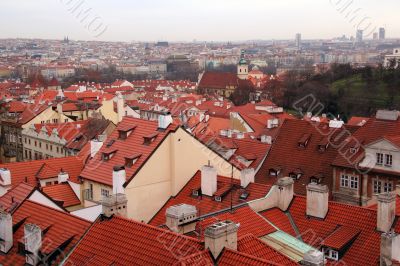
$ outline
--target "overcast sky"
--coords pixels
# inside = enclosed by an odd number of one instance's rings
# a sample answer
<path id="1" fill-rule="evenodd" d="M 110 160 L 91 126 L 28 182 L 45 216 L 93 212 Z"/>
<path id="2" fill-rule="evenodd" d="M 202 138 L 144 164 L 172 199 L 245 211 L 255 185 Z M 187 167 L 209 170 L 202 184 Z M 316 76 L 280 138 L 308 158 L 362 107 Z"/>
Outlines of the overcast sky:
<path id="1" fill-rule="evenodd" d="M 209 41 L 232 41 L 262 39 L 293 39 L 297 32 L 302 33 L 303 39 L 330 38 L 340 36 L 344 34 L 348 36 L 355 35 L 356 28 L 365 29 L 366 36 L 376 28 L 386 26 L 387 37 L 400 37 L 400 25 L 399 20 L 400 0 L 236 0 L 108 0 L 0 0 L 0 38 L 42 38 L 61 39 L 66 35 L 75 40 L 139 41 L 155 41 L 159 40 L 180 41 L 204 40 Z M 337 11 L 346 4 L 348 8 L 344 11 Z"/>

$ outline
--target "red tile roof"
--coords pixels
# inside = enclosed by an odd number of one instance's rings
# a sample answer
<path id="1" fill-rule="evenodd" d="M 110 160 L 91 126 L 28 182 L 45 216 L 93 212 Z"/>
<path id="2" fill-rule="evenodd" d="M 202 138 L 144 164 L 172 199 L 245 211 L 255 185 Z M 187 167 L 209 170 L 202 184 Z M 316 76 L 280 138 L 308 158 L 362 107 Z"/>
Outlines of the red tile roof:
<path id="1" fill-rule="evenodd" d="M 0 198 L 0 209 L 4 210 L 8 212 L 13 212 L 19 205 L 20 204 L 28 198 L 29 196 L 35 189 L 32 185 L 22 182 L 11 189 L 5 194 L 1 197 Z"/>
<path id="2" fill-rule="evenodd" d="M 169 265 L 180 262 L 182 258 L 190 260 L 190 256 L 204 249 L 203 244 L 199 241 L 195 239 L 132 220 L 125 219 L 114 215 L 111 219 L 97 222 L 92 227 L 79 244 L 68 259 L 65 265 L 82 265 L 86 264 L 95 265 L 109 265 L 113 264 L 120 265 Z"/>
<path id="3" fill-rule="evenodd" d="M 248 198 L 246 200 L 242 200 L 239 198 L 243 191 L 240 187 L 240 180 L 233 179 L 234 188 L 223 197 L 221 202 L 215 201 L 214 197 L 205 196 L 195 197 L 192 196 L 192 191 L 201 188 L 201 173 L 199 170 L 175 197 L 169 199 L 167 203 L 163 207 L 151 220 L 150 224 L 158 226 L 165 224 L 165 214 L 168 207 L 184 203 L 195 206 L 201 216 L 218 211 L 229 208 L 231 204 L 230 200 L 232 195 L 233 206 L 249 201 L 263 197 L 269 192 L 270 186 L 254 183 L 250 183 L 246 189 L 249 194 Z M 232 183 L 232 179 L 228 177 L 218 176 L 217 179 L 218 180 L 217 187 L 219 189 Z"/>
<path id="4" fill-rule="evenodd" d="M 212 89 L 225 89 L 225 88 L 233 86 L 233 87 L 237 87 L 239 82 L 239 79 L 237 75 L 233 73 L 223 72 L 209 72 L 209 71 L 204 73 L 200 81 L 198 86 L 199 88 Z"/>
<path id="5" fill-rule="evenodd" d="M 291 224 L 288 216 L 278 208 L 274 208 L 261 212 L 260 213 L 262 216 L 272 223 L 281 230 L 295 237 L 297 236 L 297 235 Z"/>
<path id="6" fill-rule="evenodd" d="M 362 126 L 371 118 L 367 117 L 361 117 L 353 116 L 347 123 L 347 125 L 358 126 Z"/>
<path id="7" fill-rule="evenodd" d="M 48 196 L 53 200 L 57 202 L 62 202 L 62 205 L 64 208 L 74 206 L 81 204 L 81 203 L 79 199 L 71 187 L 68 183 L 63 183 L 54 185 L 48 186 L 46 186 L 42 188 L 42 192 Z"/>
<path id="8" fill-rule="evenodd" d="M 356 228 L 348 226 L 339 226 L 332 234 L 327 237 L 322 241 L 321 245 L 327 247 L 337 250 L 340 250 L 348 244 L 356 237 L 357 237 L 360 232 L 360 230 Z"/>
<path id="9" fill-rule="evenodd" d="M 274 249 L 264 242 L 253 235 L 249 234 L 238 239 L 238 250 L 239 252 L 254 256 L 261 259 L 264 259 L 270 262 L 276 263 L 276 265 L 298 265 L 298 264 L 279 252 Z"/>
<path id="10" fill-rule="evenodd" d="M 108 138 L 103 146 L 93 159 L 88 162 L 81 174 L 82 178 L 112 186 L 112 177 L 113 167 L 118 165 L 125 166 L 125 157 L 129 156 L 134 152 L 140 153 L 142 154 L 132 167 L 126 169 L 127 183 L 132 178 L 157 148 L 160 143 L 165 139 L 170 132 L 177 130 L 178 126 L 177 124 L 172 124 L 164 131 L 158 131 L 158 122 L 154 121 L 149 121 L 125 116 L 123 120 Z M 136 125 L 136 127 L 128 137 L 124 140 L 119 139 L 119 134 L 118 130 L 121 128 L 126 129 L 130 125 Z M 107 161 L 102 161 L 102 153 L 111 150 L 117 150 L 112 158 Z M 148 145 L 144 144 L 144 137 L 145 137 L 156 133 L 158 134 L 152 143 Z"/>
<path id="11" fill-rule="evenodd" d="M 184 266 L 214 266 L 214 262 L 212 258 L 211 257 L 209 250 L 205 250 L 194 254 L 181 258 L 178 263 L 177 263 L 173 265 L 179 266 L 177 265 Z"/>
<path id="12" fill-rule="evenodd" d="M 56 210 L 29 200 L 26 200 L 12 215 L 14 228 L 15 227 L 13 236 L 14 244 L 11 250 L 5 255 L 0 253 L 0 264 L 5 265 L 25 265 L 25 256 L 18 253 L 18 243 L 24 240 L 24 224 L 33 224 L 37 225 L 41 228 L 43 233 L 42 240 L 42 247 L 41 251 L 45 256 L 57 251 L 61 251 L 54 261 L 51 262 L 50 265 L 57 265 L 64 258 L 65 254 L 68 254 L 77 243 L 89 227 L 92 224 L 90 222 L 61 211 Z"/>
<path id="13" fill-rule="evenodd" d="M 329 136 L 334 143 L 341 141 L 334 136 L 343 136 L 338 133 L 345 131 L 345 128 L 339 129 L 335 129 L 329 128 L 327 124 L 318 124 L 300 120 L 285 120 L 276 139 L 271 146 L 269 153 L 261 168 L 256 175 L 256 181 L 262 183 L 273 184 L 277 181 L 277 177 L 270 176 L 269 170 L 280 168 L 280 176 L 287 176 L 297 169 L 301 169 L 302 175 L 299 180 L 295 181 L 295 185 L 294 189 L 296 194 L 306 195 L 306 186 L 310 181 L 310 177 L 319 175 L 323 175 L 322 183 L 331 187 L 332 183 L 333 169 L 331 164 L 338 154 L 337 150 L 335 145 L 329 145 L 326 150 L 320 151 L 318 146 L 323 138 Z M 299 142 L 306 133 L 309 137 L 309 140 L 305 148 L 299 146 Z"/>
<path id="14" fill-rule="evenodd" d="M 78 181 L 78 177 L 82 170 L 84 165 L 83 159 L 78 156 L 70 156 L 72 157 L 56 158 L 48 159 L 44 160 L 40 160 L 25 162 L 19 162 L 3 164 L 0 164 L 0 168 L 6 168 L 10 170 L 11 174 L 11 180 L 12 186 L 17 185 L 22 182 L 26 182 L 33 186 L 37 185 L 39 179 L 50 178 L 54 178 L 58 177 L 58 173 L 62 170 L 68 173 L 70 180 L 77 183 Z"/>
<path id="15" fill-rule="evenodd" d="M 263 259 L 244 253 L 236 251 L 229 249 L 224 249 L 224 250 L 218 262 L 218 265 L 221 266 L 241 265 L 252 266 L 258 266 L 277 265 L 281 265 L 267 260 Z"/>
<path id="16" fill-rule="evenodd" d="M 242 207 L 238 208 L 231 211 L 227 211 L 213 216 L 201 221 L 196 224 L 196 230 L 200 230 L 198 231 L 201 232 L 201 237 L 204 238 L 204 234 L 205 228 L 211 225 L 220 221 L 230 220 L 237 224 L 240 224 L 238 231 L 238 237 L 244 236 L 250 234 L 254 235 L 256 237 L 261 237 L 274 232 L 277 230 L 273 226 L 260 215 L 247 206 Z"/>

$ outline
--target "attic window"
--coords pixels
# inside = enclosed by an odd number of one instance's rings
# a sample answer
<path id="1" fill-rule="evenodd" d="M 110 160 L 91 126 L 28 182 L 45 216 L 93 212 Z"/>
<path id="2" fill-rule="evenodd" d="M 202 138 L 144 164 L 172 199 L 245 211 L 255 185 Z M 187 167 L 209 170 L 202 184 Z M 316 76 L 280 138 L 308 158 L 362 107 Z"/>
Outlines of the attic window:
<path id="1" fill-rule="evenodd" d="M 107 150 L 102 153 L 102 159 L 103 161 L 107 161 L 111 159 L 115 154 L 118 151 L 115 149 L 111 149 L 113 150 Z"/>
<path id="2" fill-rule="evenodd" d="M 158 134 L 159 133 L 155 132 L 153 133 L 143 137 L 144 141 L 144 145 L 149 145 L 154 141 Z"/>
<path id="3" fill-rule="evenodd" d="M 248 197 L 250 193 L 247 191 L 243 191 L 240 196 L 239 198 L 242 200 L 246 200 Z"/>
<path id="4" fill-rule="evenodd" d="M 107 143 L 106 147 L 108 148 L 112 146 L 115 141 L 116 140 L 111 140 Z"/>
<path id="5" fill-rule="evenodd" d="M 75 136 L 74 142 L 79 142 L 83 137 L 82 133 L 81 135 L 80 133 L 76 138 Z"/>
<path id="6" fill-rule="evenodd" d="M 323 176 L 322 174 L 316 174 L 318 175 L 311 176 L 310 179 L 310 183 L 320 184 L 322 182 Z"/>
<path id="7" fill-rule="evenodd" d="M 280 173 L 281 169 L 279 168 L 273 168 L 269 169 L 269 175 L 272 176 L 278 176 Z"/>
<path id="8" fill-rule="evenodd" d="M 329 139 L 326 137 L 324 137 L 318 144 L 318 151 L 323 152 L 328 148 L 329 144 Z"/>
<path id="9" fill-rule="evenodd" d="M 193 189 L 192 192 L 192 196 L 198 197 L 200 194 L 200 190 L 198 187 L 197 189 Z"/>
<path id="10" fill-rule="evenodd" d="M 325 258 L 331 259 L 337 261 L 339 260 L 339 252 L 335 250 L 328 248 L 323 248 L 323 251 Z"/>
<path id="11" fill-rule="evenodd" d="M 290 177 L 295 180 L 299 180 L 303 174 L 303 171 L 302 173 L 301 169 L 297 169 L 293 170 L 293 171 L 289 173 L 289 177 Z"/>
<path id="12" fill-rule="evenodd" d="M 222 202 L 222 197 L 220 196 L 215 196 L 214 199 L 216 202 Z"/>
<path id="13" fill-rule="evenodd" d="M 311 137 L 311 134 L 305 133 L 307 134 L 304 134 L 301 138 L 298 143 L 298 147 L 303 148 L 305 148 L 307 145 Z"/>
<path id="14" fill-rule="evenodd" d="M 119 138 L 121 140 L 125 140 L 132 132 L 136 127 L 136 125 L 130 125 L 128 126 L 122 126 L 118 128 Z"/>
<path id="15" fill-rule="evenodd" d="M 125 157 L 125 166 L 129 168 L 133 166 L 140 157 L 143 154 L 137 153 L 135 154 L 133 154 L 130 156 Z"/>

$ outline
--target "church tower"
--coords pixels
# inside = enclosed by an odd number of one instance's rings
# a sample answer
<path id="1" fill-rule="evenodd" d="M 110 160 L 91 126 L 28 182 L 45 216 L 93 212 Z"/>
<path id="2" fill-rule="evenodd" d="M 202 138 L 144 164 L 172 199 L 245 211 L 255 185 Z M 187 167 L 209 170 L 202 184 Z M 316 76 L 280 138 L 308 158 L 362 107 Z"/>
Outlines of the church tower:
<path id="1" fill-rule="evenodd" d="M 242 50 L 241 53 L 240 59 L 237 68 L 237 75 L 239 79 L 244 79 L 242 80 L 248 79 L 248 71 L 249 67 L 246 60 L 245 61 L 244 54 L 244 50 Z"/>

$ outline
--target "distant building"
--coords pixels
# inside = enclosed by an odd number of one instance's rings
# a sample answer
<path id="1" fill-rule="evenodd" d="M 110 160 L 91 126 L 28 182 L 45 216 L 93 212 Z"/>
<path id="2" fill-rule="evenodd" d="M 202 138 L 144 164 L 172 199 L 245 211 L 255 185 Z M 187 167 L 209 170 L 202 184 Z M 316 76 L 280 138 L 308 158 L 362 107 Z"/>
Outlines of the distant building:
<path id="1" fill-rule="evenodd" d="M 386 67 L 390 67 L 392 66 L 396 68 L 399 66 L 400 58 L 400 48 L 396 48 L 393 50 L 393 54 L 385 56 L 384 65 Z"/>
<path id="2" fill-rule="evenodd" d="M 362 43 L 363 41 L 363 30 L 357 30 L 356 35 L 356 42 L 358 43 Z"/>
<path id="3" fill-rule="evenodd" d="M 386 32 L 385 28 L 381 27 L 380 29 L 379 27 L 379 40 L 384 40 L 386 37 Z"/>
<path id="4" fill-rule="evenodd" d="M 301 47 L 301 34 L 299 33 L 297 33 L 295 37 L 295 41 L 297 49 L 300 49 Z"/>
<path id="5" fill-rule="evenodd" d="M 156 43 L 156 46 L 159 47 L 168 47 L 169 45 L 170 44 L 166 41 L 160 41 Z"/>
<path id="6" fill-rule="evenodd" d="M 378 33 L 376 32 L 374 33 L 373 34 L 373 40 L 378 40 Z"/>

